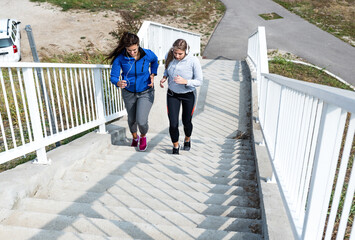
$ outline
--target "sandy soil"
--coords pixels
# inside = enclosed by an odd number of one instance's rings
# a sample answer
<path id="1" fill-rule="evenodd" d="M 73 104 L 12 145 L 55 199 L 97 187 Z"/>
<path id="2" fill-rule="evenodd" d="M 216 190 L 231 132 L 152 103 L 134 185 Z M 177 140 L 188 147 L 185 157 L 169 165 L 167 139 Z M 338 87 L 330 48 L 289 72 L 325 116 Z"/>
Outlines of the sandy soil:
<path id="1" fill-rule="evenodd" d="M 109 33 L 117 28 L 117 21 L 121 20 L 120 14 L 112 11 L 92 12 L 78 10 L 68 11 L 61 11 L 61 9 L 53 5 L 46 3 L 35 3 L 28 0 L 0 0 L 0 18 L 13 18 L 21 21 L 21 44 L 22 62 L 33 61 L 32 55 L 25 29 L 27 25 L 31 26 L 38 54 L 41 56 L 75 52 L 81 52 L 84 50 L 98 50 L 107 54 L 116 44 L 116 40 L 111 37 Z M 152 16 L 153 19 L 146 19 L 148 20 L 179 28 L 189 30 L 187 24 L 183 24 L 179 20 L 172 17 L 161 18 L 163 17 Z M 206 45 L 209 38 L 205 35 L 201 34 L 201 41 L 202 45 Z M 221 16 L 212 14 L 209 21 L 219 20 Z M 207 27 L 202 26 L 202 29 L 207 29 Z"/>
<path id="2" fill-rule="evenodd" d="M 94 12 L 74 11 L 64 12 L 52 5 L 45 3 L 40 4 L 31 2 L 28 0 L 0 0 L 0 18 L 14 18 L 21 21 L 21 43 L 22 61 L 33 61 L 32 54 L 29 45 L 26 31 L 25 30 L 26 24 L 31 26 L 38 52 L 40 56 L 46 55 L 59 54 L 65 52 L 81 51 L 87 48 L 95 48 L 101 51 L 109 51 L 115 43 L 114 39 L 108 33 L 117 27 L 117 21 L 120 20 L 120 15 L 114 12 Z"/>

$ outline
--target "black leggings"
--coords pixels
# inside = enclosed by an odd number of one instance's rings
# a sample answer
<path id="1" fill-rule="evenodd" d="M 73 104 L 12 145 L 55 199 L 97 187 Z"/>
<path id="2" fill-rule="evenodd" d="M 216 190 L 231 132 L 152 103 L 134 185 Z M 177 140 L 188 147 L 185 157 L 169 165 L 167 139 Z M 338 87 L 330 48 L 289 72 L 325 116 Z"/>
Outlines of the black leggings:
<path id="1" fill-rule="evenodd" d="M 179 117 L 180 105 L 182 105 L 182 121 L 184 128 L 184 132 L 186 137 L 190 137 L 192 132 L 193 126 L 191 122 L 195 107 L 195 96 L 194 92 L 190 92 L 181 94 L 175 93 L 168 89 L 167 96 L 167 107 L 169 122 L 170 123 L 169 130 L 170 136 L 173 143 L 178 142 L 179 138 Z"/>

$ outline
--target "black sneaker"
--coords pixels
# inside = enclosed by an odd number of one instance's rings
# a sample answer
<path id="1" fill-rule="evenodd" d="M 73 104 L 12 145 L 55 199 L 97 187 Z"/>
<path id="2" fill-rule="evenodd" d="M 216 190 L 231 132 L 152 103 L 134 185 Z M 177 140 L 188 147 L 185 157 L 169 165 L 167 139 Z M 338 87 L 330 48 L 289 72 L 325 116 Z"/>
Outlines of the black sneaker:
<path id="1" fill-rule="evenodd" d="M 188 151 L 190 150 L 191 146 L 191 141 L 187 142 L 184 142 L 184 145 L 183 150 Z"/>
<path id="2" fill-rule="evenodd" d="M 179 152 L 179 147 L 177 148 L 173 147 L 172 154 L 177 154 L 178 156 Z"/>

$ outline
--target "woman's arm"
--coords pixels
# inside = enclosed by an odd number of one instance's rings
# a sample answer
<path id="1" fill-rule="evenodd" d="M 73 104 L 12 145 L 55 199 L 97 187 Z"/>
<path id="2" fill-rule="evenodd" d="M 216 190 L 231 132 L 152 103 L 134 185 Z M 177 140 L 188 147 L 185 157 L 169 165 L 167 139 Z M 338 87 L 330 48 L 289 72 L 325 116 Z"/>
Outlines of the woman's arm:
<path id="1" fill-rule="evenodd" d="M 164 83 L 166 82 L 167 78 L 167 76 L 163 76 L 163 77 L 160 81 L 160 87 L 163 88 L 164 88 Z"/>
<path id="2" fill-rule="evenodd" d="M 151 50 L 151 56 L 152 54 L 151 58 L 150 65 L 151 70 L 150 68 L 150 77 L 151 83 L 147 85 L 152 88 L 154 87 L 154 78 L 157 74 L 157 70 L 159 65 L 158 63 L 158 59 L 156 55 Z"/>
<path id="3" fill-rule="evenodd" d="M 154 74 L 156 77 L 157 73 L 158 67 L 159 66 L 158 61 L 158 57 L 153 53 L 155 52 L 152 52 L 151 67 L 150 65 L 151 69 L 151 74 Z"/>
<path id="4" fill-rule="evenodd" d="M 203 81 L 203 75 L 201 66 L 199 61 L 195 56 L 193 59 L 193 66 L 192 64 L 193 71 L 193 75 L 192 79 L 188 80 L 187 81 L 186 85 L 188 86 L 197 87 L 201 86 L 201 85 Z"/>
<path id="5" fill-rule="evenodd" d="M 111 83 L 115 85 L 115 86 L 119 86 L 117 84 L 120 80 L 121 65 L 118 56 L 114 61 L 112 65 L 110 76 L 110 79 Z"/>

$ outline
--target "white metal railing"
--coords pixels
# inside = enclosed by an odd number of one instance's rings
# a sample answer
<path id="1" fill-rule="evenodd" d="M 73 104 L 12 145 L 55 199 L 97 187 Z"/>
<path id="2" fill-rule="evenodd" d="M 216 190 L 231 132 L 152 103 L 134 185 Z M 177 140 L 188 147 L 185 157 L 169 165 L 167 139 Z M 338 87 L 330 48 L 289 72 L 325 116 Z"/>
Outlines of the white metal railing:
<path id="1" fill-rule="evenodd" d="M 355 126 L 355 92 L 295 80 L 269 73 L 264 66 L 267 62 L 265 31 L 258 31 L 249 38 L 248 51 L 248 62 L 261 74 L 257 74 L 259 119 L 264 139 L 273 168 L 273 173 L 282 195 L 296 239 L 314 240 L 319 239 L 344 239 L 346 229 L 348 229 L 347 236 L 351 239 L 355 237 L 354 230 L 349 234 L 349 229 L 354 229 L 354 224 L 348 220 L 350 210 L 354 205 L 355 176 L 353 164 L 354 158 L 350 159 L 350 153 L 354 142 Z M 336 221 L 340 224 L 334 228 Z M 339 203 L 343 197 L 343 204 Z"/>
<path id="2" fill-rule="evenodd" d="M 98 126 L 100 134 L 105 132 L 105 123 L 126 114 L 121 97 L 121 92 L 110 83 L 110 66 L 106 65 L 38 63 L 0 63 L 0 164 L 35 151 L 37 155 L 37 163 L 49 163 L 46 154 L 45 147 L 64 139 Z"/>
<path id="3" fill-rule="evenodd" d="M 167 53 L 176 39 L 181 38 L 186 40 L 190 47 L 190 53 L 195 55 L 200 56 L 200 34 L 194 33 L 179 29 L 157 23 L 148 21 L 144 21 L 137 35 L 140 39 L 140 46 L 151 50 L 158 56 L 158 60 L 161 62 L 164 60 Z"/>

